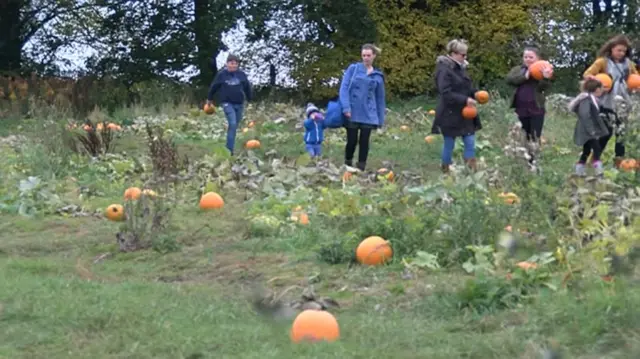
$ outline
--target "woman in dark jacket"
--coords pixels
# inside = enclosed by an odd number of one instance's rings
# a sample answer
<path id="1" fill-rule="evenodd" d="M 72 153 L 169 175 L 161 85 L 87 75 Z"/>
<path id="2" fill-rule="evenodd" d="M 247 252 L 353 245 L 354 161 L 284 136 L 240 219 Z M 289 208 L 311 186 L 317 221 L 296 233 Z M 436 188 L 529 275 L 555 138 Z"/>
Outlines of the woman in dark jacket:
<path id="1" fill-rule="evenodd" d="M 464 160 L 469 168 L 476 171 L 475 144 L 475 132 L 483 127 L 478 116 L 471 121 L 463 117 L 462 111 L 465 106 L 477 106 L 474 98 L 476 91 L 466 71 L 467 61 L 466 61 L 468 46 L 464 40 L 452 40 L 446 45 L 447 56 L 438 56 L 435 70 L 436 85 L 439 96 L 436 111 L 436 117 L 432 129 L 433 134 L 443 134 L 444 142 L 442 154 L 442 169 L 444 173 L 448 173 L 452 162 L 452 156 L 455 145 L 456 137 L 462 137 L 464 145 Z"/>
<path id="2" fill-rule="evenodd" d="M 529 72 L 529 66 L 540 59 L 540 52 L 538 48 L 534 47 L 526 47 L 523 52 L 523 63 L 511 69 L 506 78 L 507 83 L 515 88 L 511 102 L 511 106 L 515 111 L 527 136 L 527 140 L 531 142 L 539 142 L 541 137 L 544 123 L 545 111 L 545 102 L 546 92 L 551 86 L 551 78 L 554 71 L 550 68 L 543 69 L 543 79 L 539 80 L 530 77 Z M 531 153 L 529 161 L 533 163 L 534 159 Z"/>

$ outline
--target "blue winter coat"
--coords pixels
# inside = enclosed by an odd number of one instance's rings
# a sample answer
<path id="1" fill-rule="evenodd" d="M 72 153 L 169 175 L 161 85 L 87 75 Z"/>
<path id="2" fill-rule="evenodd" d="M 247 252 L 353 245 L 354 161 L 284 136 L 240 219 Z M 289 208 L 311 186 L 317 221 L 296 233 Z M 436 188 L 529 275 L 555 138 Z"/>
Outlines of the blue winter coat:
<path id="1" fill-rule="evenodd" d="M 325 124 L 324 120 L 320 121 L 315 121 L 309 117 L 304 121 L 304 125 L 305 131 L 304 138 L 305 144 L 315 145 L 323 142 L 324 138 L 324 134 Z"/>
<path id="2" fill-rule="evenodd" d="M 342 79 L 339 94 L 339 99 L 343 109 L 343 113 L 351 112 L 351 116 L 350 121 L 352 122 L 380 127 L 384 125 L 386 105 L 385 94 L 385 83 L 384 74 L 380 71 L 375 69 L 368 75 L 364 65 L 360 63 L 354 63 L 348 67 Z"/>

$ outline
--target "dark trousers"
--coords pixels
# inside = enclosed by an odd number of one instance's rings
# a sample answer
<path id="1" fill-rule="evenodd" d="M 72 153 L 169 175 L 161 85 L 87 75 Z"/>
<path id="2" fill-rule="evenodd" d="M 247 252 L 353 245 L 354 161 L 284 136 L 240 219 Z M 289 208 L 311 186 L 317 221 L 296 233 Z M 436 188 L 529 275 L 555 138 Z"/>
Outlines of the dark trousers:
<path id="1" fill-rule="evenodd" d="M 541 135 L 544 124 L 544 114 L 543 115 L 527 116 L 519 117 L 522 127 L 525 132 L 527 136 L 528 141 L 536 141 L 540 140 Z"/>
<path id="2" fill-rule="evenodd" d="M 347 141 L 345 151 L 345 162 L 352 162 L 354 155 L 356 146 L 359 146 L 358 163 L 366 163 L 368 157 L 369 149 L 369 145 L 372 128 L 352 128 L 346 127 L 347 135 Z"/>
<path id="3" fill-rule="evenodd" d="M 585 164 L 592 151 L 593 153 L 593 162 L 600 161 L 600 158 L 603 152 L 607 142 L 610 136 L 606 136 L 598 139 L 592 139 L 586 142 L 583 146 L 583 150 L 578 163 Z"/>

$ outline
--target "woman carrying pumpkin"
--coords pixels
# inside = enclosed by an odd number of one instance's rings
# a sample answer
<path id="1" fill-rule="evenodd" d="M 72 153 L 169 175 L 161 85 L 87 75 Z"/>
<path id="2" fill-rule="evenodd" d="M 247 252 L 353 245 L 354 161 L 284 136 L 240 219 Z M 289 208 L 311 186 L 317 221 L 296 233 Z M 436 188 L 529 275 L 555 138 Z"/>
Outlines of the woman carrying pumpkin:
<path id="1" fill-rule="evenodd" d="M 584 73 L 583 77 L 586 79 L 596 79 L 596 75 L 601 74 L 607 74 L 612 80 L 612 84 L 611 89 L 603 94 L 600 101 L 602 107 L 612 110 L 617 114 L 615 123 L 608 123 L 608 125 L 616 137 L 614 166 L 618 168 L 623 160 L 625 155 L 624 137 L 628 120 L 632 105 L 626 81 L 630 74 L 639 74 L 635 64 L 631 59 L 632 48 L 629 39 L 624 35 L 617 35 L 606 42 L 599 51 L 597 59 L 591 65 Z"/>
<path id="2" fill-rule="evenodd" d="M 476 90 L 473 86 L 471 78 L 467 74 L 466 68 L 468 64 L 466 60 L 468 47 L 466 41 L 456 39 L 449 42 L 446 46 L 447 55 L 437 57 L 436 62 L 435 79 L 437 90 L 439 95 L 436 110 L 436 116 L 432 128 L 432 134 L 442 134 L 444 138 L 444 143 L 441 158 L 441 168 L 444 173 L 449 173 L 456 137 L 462 137 L 464 146 L 464 159 L 469 169 L 476 170 L 475 145 L 475 132 L 483 128 L 478 116 L 470 120 L 464 118 L 462 111 L 465 106 L 477 106 L 474 97 Z"/>
<path id="3" fill-rule="evenodd" d="M 524 48 L 522 59 L 522 64 L 512 68 L 506 77 L 506 83 L 515 88 L 511 101 L 511 107 L 514 108 L 529 142 L 539 142 L 541 137 L 544 124 L 545 114 L 545 93 L 551 86 L 551 79 L 553 72 L 552 67 L 547 67 L 542 70 L 543 79 L 537 80 L 531 76 L 529 69 L 532 64 L 540 60 L 540 51 L 537 47 L 529 46 Z M 533 156 L 529 160 L 532 164 L 534 160 Z"/>
<path id="4" fill-rule="evenodd" d="M 339 93 L 339 99 L 345 118 L 344 126 L 347 133 L 347 141 L 345 149 L 345 163 L 348 167 L 353 165 L 353 159 L 356 147 L 359 146 L 357 168 L 364 172 L 366 166 L 369 150 L 370 136 L 373 129 L 379 128 L 384 125 L 386 107 L 384 74 L 379 70 L 373 67 L 373 63 L 377 55 L 382 52 L 379 48 L 371 44 L 364 44 L 361 50 L 362 62 L 351 64 L 346 70 L 341 82 Z"/>

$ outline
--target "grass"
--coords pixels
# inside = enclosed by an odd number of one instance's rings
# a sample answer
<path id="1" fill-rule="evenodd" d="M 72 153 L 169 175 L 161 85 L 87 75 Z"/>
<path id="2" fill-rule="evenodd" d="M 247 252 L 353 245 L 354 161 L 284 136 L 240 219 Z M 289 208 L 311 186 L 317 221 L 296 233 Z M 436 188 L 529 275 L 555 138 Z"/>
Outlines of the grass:
<path id="1" fill-rule="evenodd" d="M 130 224 L 110 222 L 98 215 L 110 203 L 122 203 L 122 191 L 132 185 L 141 186 L 151 173 L 144 133 L 126 129 L 117 139 L 115 157 L 95 160 L 66 152 L 64 145 L 41 134 L 60 130 L 50 125 L 28 129 L 2 129 L 3 134 L 25 134 L 22 145 L 0 144 L 0 201 L 5 212 L 0 217 L 0 358 L 541 358 L 544 348 L 555 347 L 570 358 L 631 358 L 640 355 L 640 313 L 634 308 L 640 297 L 638 270 L 616 276 L 611 283 L 600 278 L 607 270 L 605 246 L 582 246 L 582 235 L 589 231 L 602 237 L 597 242 L 629 247 L 638 244 L 633 213 L 627 233 L 607 212 L 618 205 L 592 202 L 580 206 L 606 212 L 597 229 L 588 219 L 570 222 L 572 185 L 599 193 L 611 190 L 608 183 L 594 185 L 568 177 L 578 152 L 572 144 L 573 119 L 561 113 L 551 113 L 545 129 L 546 144 L 542 156 L 543 174 L 535 175 L 502 152 L 513 117 L 501 99 L 481 109 L 486 128 L 479 133 L 479 155 L 486 164 L 474 179 L 462 171 L 447 179 L 438 172 L 441 141 L 425 144 L 432 120 L 412 104 L 394 106 L 385 133 L 374 134 L 369 169 L 393 168 L 397 182 L 373 181 L 361 174 L 356 184 L 330 178 L 329 164 L 306 165 L 300 131 L 294 127 L 301 110 L 279 105 L 248 111 L 247 121 L 255 121 L 256 127 L 238 135 L 238 145 L 251 138 L 260 138 L 263 148 L 252 154 L 242 152 L 234 164 L 251 169 L 256 157 L 264 162 L 259 167 L 268 179 L 233 171 L 222 147 L 224 136 L 222 116 L 182 115 L 193 110 L 177 109 L 168 115 L 182 122 L 161 127 L 173 129 L 179 152 L 200 165 L 198 174 L 176 187 L 169 228 L 151 235 L 153 247 L 129 253 L 118 253 L 115 234 Z M 342 307 L 331 311 L 340 322 L 341 339 L 336 343 L 292 344 L 288 336 L 291 321 L 257 315 L 248 298 L 255 285 L 262 285 L 290 300 L 298 299 L 304 288 L 312 284 L 318 296 L 334 298 Z M 351 262 L 355 245 L 367 235 L 381 235 L 392 242 L 395 257 L 388 266 L 364 267 Z M 565 260 L 539 261 L 540 270 L 517 270 L 514 264 L 535 254 L 553 253 L 557 248 L 576 253 Z M 201 186 L 221 192 L 226 201 L 223 211 L 204 212 L 196 208 Z M 515 259 L 502 259 L 497 241 L 505 225 L 512 225 L 520 247 Z M 344 146 L 342 131 L 328 131 L 324 155 L 333 163 L 341 165 Z M 634 175 L 608 170 L 607 180 L 628 189 L 637 185 Z M 297 204 L 309 212 L 311 225 L 293 224 L 287 217 Z M 522 203 L 508 207 L 495 199 L 499 191 L 516 191 Z M 18 182 L 34 175 L 42 181 L 34 190 L 17 191 Z M 70 203 L 82 209 L 83 216 L 61 215 L 55 210 Z M 421 252 L 437 256 L 438 265 L 421 261 Z M 443 193 L 455 200 L 453 206 L 437 199 Z M 478 253 L 483 248 L 491 248 L 486 264 Z M 283 124 L 272 123 L 275 113 L 288 120 Z M 147 166 L 135 171 L 134 157 Z M 19 206 L 29 209 L 31 216 L 19 215 Z M 400 132 L 400 124 L 410 125 L 411 132 Z M 516 229 L 533 234 L 519 236 Z M 504 279 L 509 272 L 517 279 Z"/>

